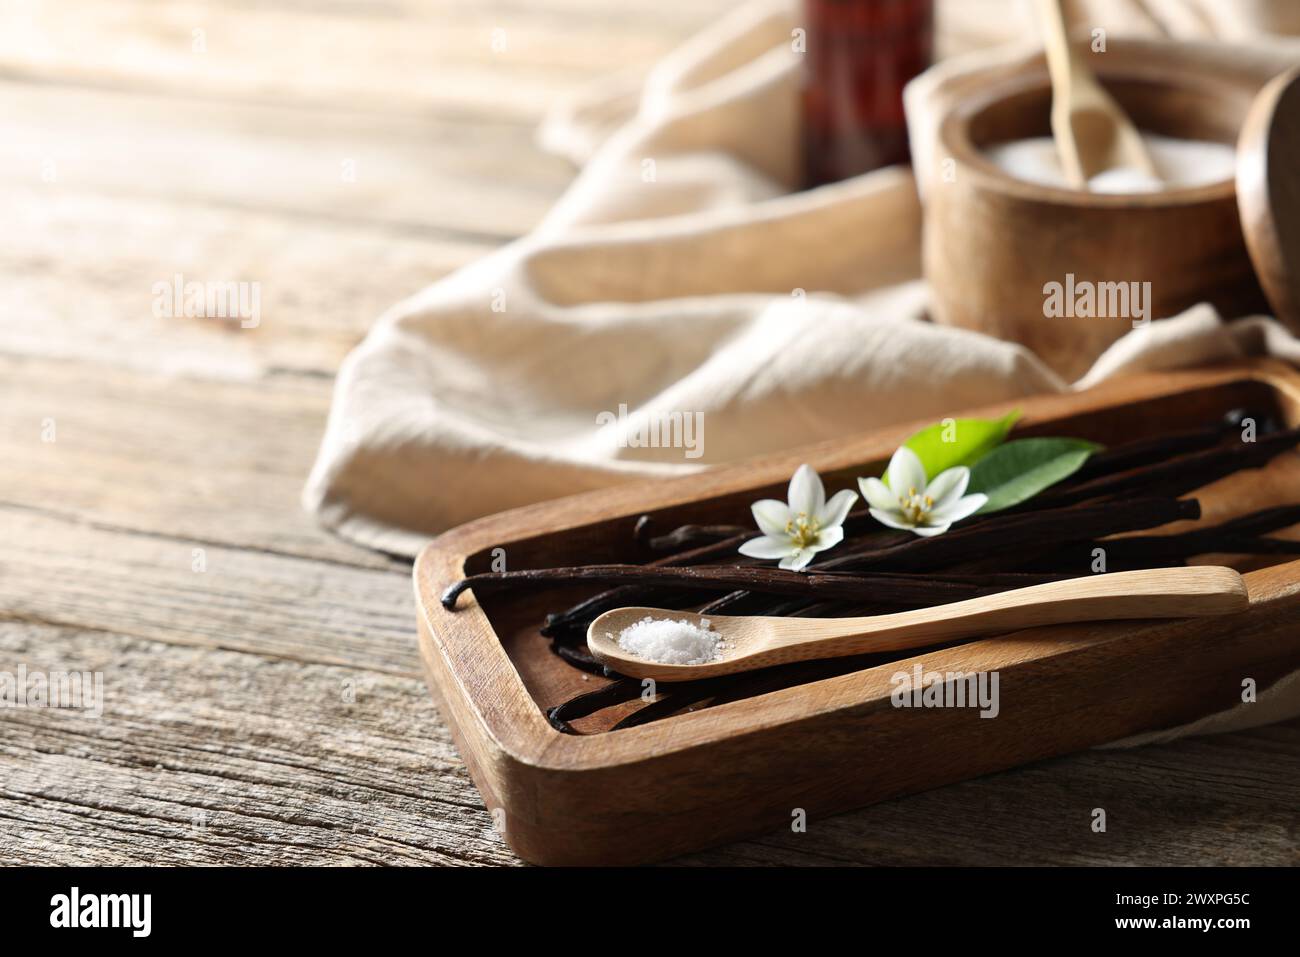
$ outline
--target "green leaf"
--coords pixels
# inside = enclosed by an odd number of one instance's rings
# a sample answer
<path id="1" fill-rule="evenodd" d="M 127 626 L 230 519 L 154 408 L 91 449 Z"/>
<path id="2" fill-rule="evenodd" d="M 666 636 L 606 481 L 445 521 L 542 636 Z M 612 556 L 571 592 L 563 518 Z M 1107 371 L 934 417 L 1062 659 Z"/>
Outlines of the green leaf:
<path id="1" fill-rule="evenodd" d="M 960 465 L 970 465 L 1002 442 L 1021 414 L 1018 409 L 998 419 L 948 419 L 925 428 L 912 435 L 904 444 L 916 453 L 925 469 L 927 479 L 932 479 L 945 470 Z M 887 485 L 889 481 L 887 470 L 882 479 Z"/>
<path id="2" fill-rule="evenodd" d="M 1026 438 L 1005 443 L 989 452 L 972 467 L 967 494 L 985 493 L 989 500 L 978 512 L 983 514 L 1011 507 L 1028 499 L 1077 471 L 1100 446 L 1084 440 L 1067 438 Z"/>

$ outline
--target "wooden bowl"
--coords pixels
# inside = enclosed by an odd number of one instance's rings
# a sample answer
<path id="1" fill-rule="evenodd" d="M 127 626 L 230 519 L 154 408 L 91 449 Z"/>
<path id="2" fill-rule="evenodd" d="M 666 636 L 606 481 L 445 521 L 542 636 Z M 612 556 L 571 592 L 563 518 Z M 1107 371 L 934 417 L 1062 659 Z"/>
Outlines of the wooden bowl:
<path id="1" fill-rule="evenodd" d="M 1133 314 L 1103 318 L 1049 318 L 1045 309 L 1047 283 L 1082 283 L 1150 282 L 1150 319 L 1168 318 L 1200 302 L 1211 302 L 1226 316 L 1268 310 L 1245 247 L 1233 180 L 1154 193 L 1117 195 L 1082 192 L 1018 180 L 992 163 L 983 152 L 993 144 L 1050 134 L 1051 87 L 1045 63 L 1012 75 L 995 71 L 965 79 L 938 130 L 937 159 L 949 169 L 928 182 L 923 241 L 925 273 L 933 289 L 933 318 L 940 323 L 976 330 L 1027 346 L 1067 379 L 1080 377 L 1109 345 L 1135 327 Z M 1241 71 L 1216 71 L 1164 49 L 1113 44 L 1110 52 L 1089 58 L 1101 81 L 1142 129 L 1172 137 L 1235 144 L 1250 105 L 1269 76 Z"/>

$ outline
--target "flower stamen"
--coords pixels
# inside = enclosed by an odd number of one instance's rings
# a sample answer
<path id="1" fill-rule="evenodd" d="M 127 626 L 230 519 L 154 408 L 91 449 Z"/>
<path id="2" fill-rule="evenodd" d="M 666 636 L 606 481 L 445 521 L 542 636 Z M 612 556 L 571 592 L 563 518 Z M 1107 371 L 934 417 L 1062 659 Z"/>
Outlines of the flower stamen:
<path id="1" fill-rule="evenodd" d="M 918 495 L 915 488 L 910 488 L 907 496 L 898 496 L 900 511 L 911 525 L 922 525 L 927 522 L 934 504 L 932 496 L 926 495 Z"/>
<path id="2" fill-rule="evenodd" d="M 815 518 L 811 518 L 804 512 L 799 512 L 796 516 L 787 522 L 785 530 L 796 547 L 803 548 L 816 544 L 821 530 L 820 524 Z"/>

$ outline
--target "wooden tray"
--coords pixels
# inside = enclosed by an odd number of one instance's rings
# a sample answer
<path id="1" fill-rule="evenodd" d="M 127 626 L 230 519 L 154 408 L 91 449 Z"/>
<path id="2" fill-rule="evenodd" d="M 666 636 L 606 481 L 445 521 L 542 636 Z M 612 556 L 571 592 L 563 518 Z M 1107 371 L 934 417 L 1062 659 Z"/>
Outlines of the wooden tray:
<path id="1" fill-rule="evenodd" d="M 915 653 L 863 670 L 602 734 L 627 710 L 611 709 L 576 724 L 582 735 L 565 735 L 549 725 L 544 709 L 603 684 L 556 658 L 536 630 L 544 615 L 597 590 L 461 597 L 457 611 L 444 610 L 438 596 L 465 573 L 489 569 L 494 549 L 503 548 L 511 569 L 607 561 L 645 561 L 632 536 L 636 517 L 650 512 L 661 529 L 689 522 L 749 522 L 748 503 L 781 493 L 795 467 L 807 460 L 836 488 L 879 467 L 919 422 L 667 482 L 639 483 L 499 514 L 447 532 L 423 550 L 414 567 L 421 650 L 428 682 L 484 799 L 513 849 L 527 861 L 549 864 L 637 863 L 664 858 L 790 824 L 793 809 L 824 815 L 1187 721 L 1238 703 L 1245 676 L 1264 688 L 1300 663 L 1300 561 L 1233 563 L 1246 573 L 1252 608 L 1229 619 L 1102 623 L 1041 628 Z M 1082 394 L 1025 400 L 1017 435 L 1066 434 L 1110 444 L 1194 426 L 1235 408 L 1261 409 L 1290 425 L 1300 424 L 1300 376 L 1279 363 L 1259 362 L 1199 371 L 1135 377 Z M 971 708 L 894 708 L 890 677 L 918 663 L 928 672 L 1000 672 L 1000 714 L 990 721 Z M 1288 451 L 1262 470 L 1239 473 L 1196 493 L 1211 524 L 1271 504 L 1300 501 L 1300 456 Z M 1012 408 L 1009 403 L 960 414 L 997 415 Z"/>

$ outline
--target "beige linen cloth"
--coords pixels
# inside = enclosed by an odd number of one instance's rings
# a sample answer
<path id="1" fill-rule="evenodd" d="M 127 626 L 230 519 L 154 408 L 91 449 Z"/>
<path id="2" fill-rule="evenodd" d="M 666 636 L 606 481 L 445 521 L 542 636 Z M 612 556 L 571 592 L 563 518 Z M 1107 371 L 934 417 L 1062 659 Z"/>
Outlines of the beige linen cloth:
<path id="1" fill-rule="evenodd" d="M 1130 371 L 1191 366 L 1238 355 L 1271 354 L 1300 362 L 1300 344 L 1273 320 L 1255 316 L 1226 325 L 1207 305 L 1153 324 L 1118 341 L 1078 383 L 1067 383 L 1020 346 L 924 321 L 928 293 L 920 277 L 920 204 L 910 168 L 886 169 L 812 191 L 793 192 L 797 184 L 799 55 L 791 48 L 798 7 L 769 0 L 742 9 L 689 41 L 644 75 L 607 81 L 547 119 L 541 142 L 583 166 L 575 182 L 533 233 L 419 292 L 385 314 L 342 366 L 326 434 L 303 500 L 327 527 L 363 545 L 410 557 L 437 532 L 484 514 L 636 479 L 682 475 L 702 468 L 903 421 L 942 417 L 967 407 L 1084 387 Z M 1299 61 L 1300 5 L 1292 0 L 1094 0 L 1071 5 L 1072 20 L 1116 35 L 1169 36 L 1204 44 L 1203 56 L 1274 58 L 1279 71 Z M 928 161 L 935 85 L 966 70 L 1033 57 L 1032 22 L 1018 0 L 939 0 L 938 65 L 909 87 L 907 104 L 917 168 Z M 704 429 L 699 458 L 685 458 L 682 448 L 631 448 L 621 432 L 650 415 L 701 412 Z M 1293 675 L 1252 704 L 1164 736 L 1248 726 L 1300 714 L 1300 683 Z"/>

